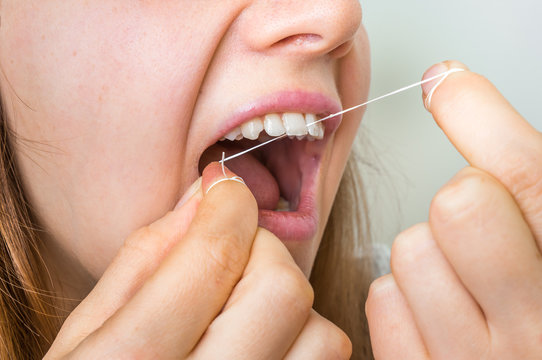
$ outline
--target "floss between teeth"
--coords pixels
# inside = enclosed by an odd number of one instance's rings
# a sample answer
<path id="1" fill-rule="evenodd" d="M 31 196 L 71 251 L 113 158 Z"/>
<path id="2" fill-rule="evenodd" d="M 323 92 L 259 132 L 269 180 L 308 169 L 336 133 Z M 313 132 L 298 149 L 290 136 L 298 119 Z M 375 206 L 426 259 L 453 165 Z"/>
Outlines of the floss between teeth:
<path id="1" fill-rule="evenodd" d="M 306 126 L 308 127 L 332 118 L 357 109 L 372 103 L 408 90 L 439 78 L 442 78 L 431 90 L 426 99 L 426 108 L 429 109 L 434 92 L 444 81 L 452 73 L 464 71 L 464 69 L 457 68 L 453 68 L 445 72 L 415 83 L 378 97 L 361 104 L 352 107 L 334 114 L 333 114 L 311 123 L 307 123 Z M 278 140 L 285 138 L 287 134 L 282 135 L 274 138 L 226 158 L 224 152 L 221 161 L 223 167 L 225 162 L 234 159 L 266 145 Z M 234 180 L 231 179 L 227 178 L 220 181 Z"/>

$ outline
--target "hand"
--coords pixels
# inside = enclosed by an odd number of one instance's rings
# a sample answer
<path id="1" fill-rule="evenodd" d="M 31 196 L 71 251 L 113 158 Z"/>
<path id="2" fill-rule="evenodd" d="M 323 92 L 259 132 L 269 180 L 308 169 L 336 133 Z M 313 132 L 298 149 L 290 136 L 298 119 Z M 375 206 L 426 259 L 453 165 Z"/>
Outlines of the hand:
<path id="1" fill-rule="evenodd" d="M 138 231 L 128 238 L 125 244 L 93 290 L 68 317 L 45 358 L 108 359 L 126 358 L 149 359 L 276 359 L 281 358 L 306 359 L 349 358 L 352 344 L 341 330 L 312 310 L 313 292 L 309 283 L 282 242 L 269 232 L 257 226 L 258 210 L 253 196 L 245 185 L 231 181 L 219 182 L 204 196 L 205 191 L 223 175 L 219 165 L 215 162 L 205 169 L 201 188 L 186 202 L 151 225 Z"/>
<path id="2" fill-rule="evenodd" d="M 523 119 L 486 79 L 468 71 L 451 74 L 435 92 L 429 109 L 440 127 L 471 166 L 461 171 L 441 189 L 432 202 L 428 222 L 411 228 L 398 236 L 392 250 L 392 274 L 377 280 L 372 286 L 366 307 L 376 359 L 515 359 L 542 359 L 542 185 L 542 136 Z M 459 63 L 447 62 L 448 68 L 465 67 Z M 437 74 L 448 69 L 437 69 Z"/>

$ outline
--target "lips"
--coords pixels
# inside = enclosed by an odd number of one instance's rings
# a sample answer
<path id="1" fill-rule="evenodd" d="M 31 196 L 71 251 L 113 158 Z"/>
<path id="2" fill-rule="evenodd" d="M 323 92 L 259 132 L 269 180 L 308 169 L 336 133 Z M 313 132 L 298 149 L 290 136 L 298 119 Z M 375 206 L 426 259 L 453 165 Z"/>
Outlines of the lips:
<path id="1" fill-rule="evenodd" d="M 271 231 L 284 242 L 308 241 L 314 237 L 318 229 L 318 211 L 316 204 L 318 181 L 322 157 L 327 144 L 340 123 L 342 117 L 338 116 L 324 121 L 325 134 L 322 140 L 316 140 L 308 134 L 300 140 L 296 137 L 281 139 L 226 163 L 231 170 L 243 178 L 254 195 L 259 206 L 259 225 Z M 321 94 L 296 91 L 278 93 L 244 107 L 223 123 L 219 130 L 211 137 L 212 141 L 202 155 L 199 161 L 200 173 L 209 162 L 220 160 L 222 152 L 229 156 L 258 144 L 258 140 L 244 139 L 240 141 L 218 141 L 240 128 L 253 127 L 254 119 L 263 118 L 269 114 L 312 114 L 318 118 L 322 118 L 340 111 L 341 107 L 337 102 Z M 261 131 L 260 142 L 270 137 L 265 131 Z"/>
<path id="2" fill-rule="evenodd" d="M 319 93 L 296 91 L 282 91 L 243 106 L 231 116 L 221 123 L 219 128 L 207 144 L 208 147 L 217 142 L 235 128 L 258 116 L 263 116 L 267 114 L 292 112 L 316 114 L 321 118 L 341 111 L 341 106 L 339 102 Z M 326 135 L 334 132 L 339 125 L 342 118 L 340 115 L 324 122 Z"/>

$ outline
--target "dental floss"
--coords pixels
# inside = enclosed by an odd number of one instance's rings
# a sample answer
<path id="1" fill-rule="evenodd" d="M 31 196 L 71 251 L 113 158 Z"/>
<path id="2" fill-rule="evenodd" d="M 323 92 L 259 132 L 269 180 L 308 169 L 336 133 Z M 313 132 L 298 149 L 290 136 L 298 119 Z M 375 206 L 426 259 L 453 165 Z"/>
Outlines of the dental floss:
<path id="1" fill-rule="evenodd" d="M 226 181 L 233 181 L 244 184 L 246 185 L 244 181 L 241 177 L 237 176 L 232 177 L 228 177 L 226 173 L 224 164 L 225 160 L 225 152 L 222 152 L 222 160 L 220 161 L 224 178 L 218 180 L 209 186 L 209 187 L 206 192 L 206 194 L 215 186 L 220 183 Z"/>
<path id="2" fill-rule="evenodd" d="M 430 108 L 432 97 L 437 88 L 442 84 L 451 73 L 464 71 L 464 69 L 457 68 L 453 68 L 446 72 L 445 74 L 439 81 L 430 91 L 425 100 L 425 108 L 429 110 Z"/>
<path id="3" fill-rule="evenodd" d="M 372 103 L 397 94 L 432 81 L 438 78 L 442 78 L 431 90 L 426 99 L 426 108 L 429 109 L 432 97 L 435 91 L 451 73 L 459 72 L 465 69 L 453 68 L 445 72 L 404 87 L 384 95 L 378 97 L 361 104 L 352 107 L 334 114 L 328 116 L 306 125 L 308 127 L 318 123 L 357 109 Z M 224 152 L 221 162 L 223 167 L 225 162 L 234 159 L 263 146 L 286 137 L 289 135 L 284 133 L 283 135 L 273 138 L 267 141 L 233 155 L 226 158 Z M 222 179 L 222 181 L 230 180 L 232 179 Z"/>

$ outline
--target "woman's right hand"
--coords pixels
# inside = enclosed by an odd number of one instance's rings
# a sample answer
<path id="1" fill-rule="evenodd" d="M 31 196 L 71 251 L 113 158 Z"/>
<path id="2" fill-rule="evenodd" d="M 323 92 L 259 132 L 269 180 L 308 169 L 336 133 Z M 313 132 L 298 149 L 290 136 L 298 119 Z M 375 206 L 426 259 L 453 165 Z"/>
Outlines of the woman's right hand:
<path id="1" fill-rule="evenodd" d="M 204 195 L 207 189 L 223 176 L 219 163 L 213 163 L 205 169 L 199 190 L 183 204 L 154 223 L 131 235 L 95 287 L 66 320 L 45 359 L 74 358 L 109 359 L 113 358 L 162 359 L 184 358 L 197 359 L 331 359 L 348 359 L 351 353 L 351 342 L 339 328 L 312 310 L 313 291 L 308 281 L 280 240 L 271 233 L 257 226 L 258 208 L 250 191 L 245 185 L 232 181 L 220 182 Z"/>

